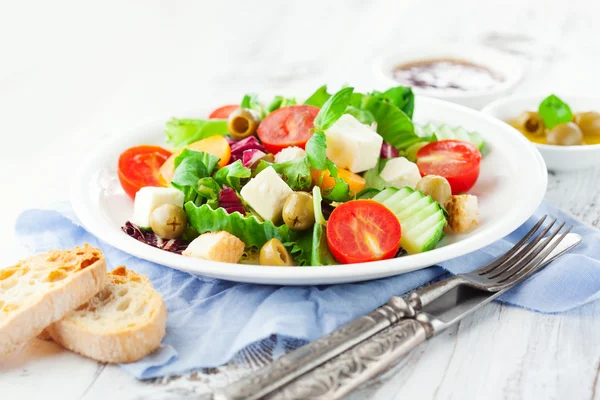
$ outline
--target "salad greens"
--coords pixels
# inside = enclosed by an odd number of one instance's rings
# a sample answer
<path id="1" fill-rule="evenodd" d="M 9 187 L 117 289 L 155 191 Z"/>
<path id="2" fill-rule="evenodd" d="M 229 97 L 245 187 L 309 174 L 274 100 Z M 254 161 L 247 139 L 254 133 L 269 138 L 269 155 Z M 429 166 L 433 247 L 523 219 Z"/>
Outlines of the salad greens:
<path id="1" fill-rule="evenodd" d="M 211 120 L 193 119 L 174 119 L 166 123 L 165 131 L 167 142 L 176 147 L 182 147 L 211 136 L 220 135 L 224 135 L 228 134 L 227 121 L 215 119 Z"/>
<path id="2" fill-rule="evenodd" d="M 200 234 L 208 232 L 226 231 L 237 237 L 244 242 L 247 247 L 255 247 L 260 249 L 266 242 L 274 238 L 278 239 L 283 243 L 294 242 L 295 235 L 286 224 L 277 227 L 270 221 L 266 221 L 262 222 L 253 216 L 246 217 L 237 212 L 229 214 L 222 208 L 213 209 L 206 205 L 197 206 L 191 202 L 187 202 L 184 207 L 188 218 L 189 224 Z"/>
<path id="3" fill-rule="evenodd" d="M 272 166 L 278 174 L 282 175 L 283 180 L 288 184 L 292 190 L 299 191 L 297 190 L 304 191 L 310 190 L 312 184 L 312 180 L 310 164 L 307 157 L 304 157 L 299 159 L 278 163 L 271 163 L 261 160 L 255 169 L 254 174 L 255 175 L 259 173 L 267 167 Z"/>
<path id="4" fill-rule="evenodd" d="M 267 107 L 267 113 L 270 113 L 280 108 L 286 107 L 297 104 L 297 102 L 295 98 L 287 98 L 278 95 L 274 97 L 274 98 L 271 102 Z"/>
<path id="5" fill-rule="evenodd" d="M 184 202 L 192 201 L 198 204 L 203 204 L 207 199 L 212 199 L 216 196 L 207 189 L 216 187 L 212 183 L 208 183 L 207 179 L 212 180 L 211 175 L 217 166 L 219 158 L 204 152 L 199 152 L 188 149 L 184 149 L 178 157 L 174 159 L 175 172 L 170 184 L 184 193 Z M 199 185 L 200 179 L 206 179 L 202 181 L 204 185 L 201 192 Z M 219 188 L 217 184 L 216 192 L 217 199 Z"/>
<path id="6" fill-rule="evenodd" d="M 323 85 L 316 90 L 304 103 L 304 104 L 308 105 L 312 105 L 318 107 L 322 107 L 325 103 L 331 96 L 327 91 L 327 86 Z"/>
<path id="7" fill-rule="evenodd" d="M 539 105 L 538 112 L 547 129 L 551 129 L 560 124 L 571 122 L 573 119 L 573 114 L 569 106 L 558 97 L 552 94 L 543 100 Z"/>
<path id="8" fill-rule="evenodd" d="M 314 121 L 314 129 L 317 131 L 323 131 L 329 128 L 343 115 L 351 100 L 354 88 L 346 87 L 337 92 L 327 100 L 320 110 Z"/>
<path id="9" fill-rule="evenodd" d="M 311 255 L 311 266 L 332 265 L 336 265 L 337 263 L 330 251 L 327 243 L 326 234 L 326 222 L 322 212 L 321 205 L 322 200 L 321 196 L 321 192 L 318 186 L 315 186 L 312 191 L 314 204 L 315 222 L 313 229 L 313 235 Z"/>
<path id="10" fill-rule="evenodd" d="M 232 188 L 238 193 L 241 189 L 242 185 L 240 180 L 252 177 L 251 176 L 251 170 L 243 165 L 241 160 L 238 160 L 220 169 L 214 174 L 214 180 L 221 186 L 225 185 Z"/>

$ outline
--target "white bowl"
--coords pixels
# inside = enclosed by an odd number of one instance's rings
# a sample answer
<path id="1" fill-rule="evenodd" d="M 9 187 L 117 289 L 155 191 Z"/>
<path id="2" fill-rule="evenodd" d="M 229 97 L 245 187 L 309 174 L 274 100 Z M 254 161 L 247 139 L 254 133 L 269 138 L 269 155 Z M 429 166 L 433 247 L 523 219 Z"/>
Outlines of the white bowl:
<path id="1" fill-rule="evenodd" d="M 393 76 L 394 67 L 411 62 L 433 59 L 442 59 L 446 58 L 464 60 L 484 67 L 504 77 L 504 81 L 491 88 L 461 92 L 430 88 L 413 87 L 413 91 L 417 94 L 428 96 L 464 105 L 475 109 L 479 109 L 494 100 L 505 95 L 519 83 L 523 75 L 523 67 L 515 58 L 490 49 L 474 46 L 460 46 L 451 44 L 431 47 L 407 49 L 397 53 L 381 56 L 375 59 L 373 66 L 373 72 L 381 84 L 391 88 L 400 84 Z"/>
<path id="2" fill-rule="evenodd" d="M 560 146 L 534 143 L 535 147 L 539 150 L 549 170 L 564 171 L 581 169 L 600 166 L 600 144 L 577 146 Z M 486 106 L 481 112 L 492 116 L 502 121 L 507 121 L 517 116 L 524 111 L 531 110 L 536 110 L 543 99 L 551 93 L 546 93 L 541 95 L 526 95 L 512 96 L 497 100 Z M 600 97 L 566 95 L 556 94 L 569 105 L 573 112 L 588 111 L 596 111 L 600 112 Z"/>
<path id="3" fill-rule="evenodd" d="M 547 171 L 539 152 L 516 130 L 486 115 L 464 107 L 430 98 L 416 96 L 414 120 L 420 123 L 432 122 L 464 127 L 481 133 L 490 151 L 482 160 L 479 179 L 470 192 L 479 198 L 480 225 L 468 233 L 447 235 L 434 250 L 383 261 L 336 266 L 285 268 L 232 264 L 200 260 L 171 253 L 151 247 L 126 235 L 120 228 L 131 216 L 133 203 L 120 186 L 117 174 L 117 162 L 120 153 L 129 147 L 144 143 L 164 145 L 164 120 L 146 125 L 128 133 L 124 132 L 100 149 L 95 149 L 75 171 L 71 194 L 72 205 L 78 218 L 89 231 L 105 242 L 135 256 L 180 270 L 233 281 L 286 285 L 327 284 L 360 281 L 395 275 L 427 267 L 475 251 L 500 239 L 519 227 L 535 210 L 543 198 L 547 182 Z M 515 193 L 519 193 L 519 207 L 511 206 Z M 207 114 L 184 114 L 193 119 Z"/>

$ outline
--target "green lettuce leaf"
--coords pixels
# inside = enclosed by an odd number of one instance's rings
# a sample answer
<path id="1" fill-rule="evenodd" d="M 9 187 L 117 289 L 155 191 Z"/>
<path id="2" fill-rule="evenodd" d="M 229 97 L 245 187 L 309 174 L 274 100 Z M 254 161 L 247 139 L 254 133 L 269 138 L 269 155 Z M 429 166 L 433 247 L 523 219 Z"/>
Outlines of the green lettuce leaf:
<path id="1" fill-rule="evenodd" d="M 338 177 L 338 170 L 334 163 L 327 158 L 326 165 L 331 177 L 334 178 L 335 183 L 334 187 L 328 189 L 323 191 L 323 197 L 328 200 L 333 201 L 340 202 L 344 202 L 350 200 L 352 196 L 350 190 L 349 185 L 342 179 Z"/>
<path id="2" fill-rule="evenodd" d="M 296 266 L 310 266 L 312 261 L 312 252 L 313 234 L 311 231 L 307 231 L 298 237 L 296 241 L 292 242 L 284 243 L 284 245 L 288 250 L 294 261 Z"/>
<path id="3" fill-rule="evenodd" d="M 272 166 L 278 174 L 282 175 L 282 179 L 295 191 L 305 191 L 310 189 L 312 185 L 312 181 L 310 164 L 306 156 L 299 159 L 274 164 L 261 160 L 254 170 L 254 176 L 266 168 Z"/>
<path id="4" fill-rule="evenodd" d="M 383 94 L 397 107 L 405 113 L 408 117 L 412 119 L 413 114 L 414 110 L 414 94 L 411 88 L 402 86 L 398 86 L 386 90 Z"/>
<path id="5" fill-rule="evenodd" d="M 222 136 L 228 134 L 227 121 L 225 120 L 220 120 L 216 119 L 212 120 L 188 119 L 174 119 L 166 123 L 165 133 L 167 142 L 176 147 L 182 147 L 211 136 L 220 135 Z"/>
<path id="6" fill-rule="evenodd" d="M 352 98 L 353 88 L 351 87 L 345 87 L 337 92 L 326 101 L 321 108 L 314 121 L 315 130 L 319 130 L 324 131 L 331 127 L 344 113 L 350 103 Z"/>
<path id="7" fill-rule="evenodd" d="M 241 102 L 240 107 L 252 110 L 256 112 L 260 119 L 263 119 L 267 113 L 264 107 L 258 98 L 258 94 L 254 93 L 246 94 L 243 98 Z"/>
<path id="8" fill-rule="evenodd" d="M 304 104 L 308 105 L 312 105 L 318 107 L 322 107 L 331 96 L 327 91 L 327 89 L 326 85 L 323 85 L 316 90 L 304 103 Z"/>
<path id="9" fill-rule="evenodd" d="M 349 114 L 355 117 L 357 120 L 363 124 L 370 125 L 375 122 L 375 118 L 370 111 L 361 109 L 356 107 L 350 104 L 345 111 L 345 114 Z"/>
<path id="10" fill-rule="evenodd" d="M 192 202 L 187 202 L 184 207 L 188 218 L 188 223 L 200 234 L 211 232 L 226 231 L 237 237 L 244 242 L 247 247 L 254 247 L 259 249 L 268 241 L 274 238 L 278 239 L 283 243 L 289 243 L 294 241 L 295 235 L 286 224 L 277 227 L 270 221 L 261 222 L 253 216 L 247 217 L 242 216 L 239 212 L 234 212 L 229 214 L 222 208 L 212 209 L 206 204 L 198 207 Z"/>
<path id="11" fill-rule="evenodd" d="M 214 179 L 209 177 L 205 177 L 200 179 L 197 184 L 196 190 L 197 196 L 193 204 L 200 205 L 204 203 L 213 209 L 219 207 L 218 199 L 221 187 Z"/>
<path id="12" fill-rule="evenodd" d="M 271 102 L 267 107 L 267 113 L 270 113 L 280 108 L 282 108 L 297 104 L 297 102 L 295 98 L 287 98 L 277 95 Z"/>
<path id="13" fill-rule="evenodd" d="M 175 168 L 174 175 L 171 181 L 171 185 L 184 193 L 184 202 L 191 201 L 202 203 L 202 198 L 207 198 L 203 194 L 199 200 L 198 183 L 203 178 L 209 178 L 212 173 L 217 166 L 219 158 L 208 153 L 195 151 L 188 149 L 184 149 L 179 156 L 175 158 L 174 162 Z"/>
<path id="14" fill-rule="evenodd" d="M 414 143 L 424 140 L 415 133 L 414 126 L 410 118 L 399 108 L 388 100 L 385 94 L 367 94 L 360 97 L 360 108 L 369 111 L 374 117 L 377 124 L 377 131 L 383 138 L 387 142 L 399 150 L 404 150 Z M 357 101 L 355 96 L 352 101 Z"/>
<path id="15" fill-rule="evenodd" d="M 375 167 L 365 172 L 363 176 L 365 180 L 365 186 L 368 188 L 372 188 L 382 190 L 386 188 L 387 184 L 383 178 L 381 178 L 380 173 L 382 169 L 382 160 L 380 159 Z"/>
<path id="16" fill-rule="evenodd" d="M 220 169 L 215 173 L 213 177 L 216 182 L 220 185 L 228 186 L 238 192 L 240 191 L 242 186 L 241 181 L 242 179 L 251 178 L 251 170 L 243 165 L 241 160 L 237 160 L 237 161 L 224 167 Z"/>
<path id="17" fill-rule="evenodd" d="M 323 215 L 321 205 L 322 200 L 320 188 L 316 185 L 313 189 L 313 196 L 315 219 L 315 224 L 313 228 L 313 235 L 311 255 L 311 266 L 332 265 L 336 265 L 337 263 L 330 251 L 327 243 L 326 234 L 326 221 Z"/>
<path id="18" fill-rule="evenodd" d="M 558 97 L 555 95 L 550 95 L 541 102 L 538 109 L 538 112 L 544 123 L 547 129 L 551 129 L 558 125 L 570 122 L 573 120 L 573 114 L 569 106 Z"/>

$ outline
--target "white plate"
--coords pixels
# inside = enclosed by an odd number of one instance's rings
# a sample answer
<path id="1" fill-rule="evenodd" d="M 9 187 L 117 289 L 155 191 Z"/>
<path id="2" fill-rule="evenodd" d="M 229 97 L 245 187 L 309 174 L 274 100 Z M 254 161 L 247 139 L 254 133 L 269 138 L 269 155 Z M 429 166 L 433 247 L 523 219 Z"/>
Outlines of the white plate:
<path id="1" fill-rule="evenodd" d="M 132 200 L 123 192 L 118 181 L 116 166 L 120 153 L 129 147 L 142 144 L 164 144 L 163 131 L 165 121 L 159 121 L 142 127 L 122 136 L 91 156 L 88 162 L 76 171 L 71 192 L 72 205 L 79 219 L 89 231 L 107 243 L 135 256 L 180 270 L 212 277 L 235 281 L 268 284 L 296 285 L 305 284 L 327 284 L 367 280 L 400 274 L 430 266 L 477 250 L 500 239 L 521 225 L 534 211 L 541 201 L 545 192 L 547 181 L 546 167 L 537 150 L 518 132 L 501 122 L 465 107 L 434 99 L 416 96 L 415 120 L 422 123 L 429 122 L 457 125 L 480 132 L 491 150 L 482 160 L 480 179 L 470 193 L 478 195 L 480 207 L 480 225 L 468 234 L 446 236 L 436 249 L 425 253 L 376 262 L 358 264 L 322 267 L 277 268 L 212 262 L 186 257 L 151 247 L 126 235 L 120 228 L 132 214 Z"/>
<path id="2" fill-rule="evenodd" d="M 475 91 L 469 90 L 460 92 L 428 88 L 413 87 L 413 91 L 417 94 L 428 96 L 464 105 L 478 110 L 492 101 L 510 92 L 521 80 L 524 72 L 521 63 L 513 57 L 492 49 L 479 46 L 450 44 L 442 44 L 416 47 L 407 49 L 403 48 L 401 52 L 380 56 L 373 61 L 373 72 L 380 82 L 389 87 L 398 86 L 398 82 L 393 76 L 393 69 L 399 65 L 422 60 L 446 58 L 464 60 L 489 68 L 490 70 L 503 76 L 506 80 L 490 88 Z"/>
<path id="3" fill-rule="evenodd" d="M 539 151 L 544 159 L 549 170 L 562 171 L 575 170 L 593 167 L 600 165 L 600 144 L 580 146 L 560 146 L 536 143 L 535 146 Z M 482 112 L 490 115 L 502 121 L 507 121 L 520 115 L 523 111 L 536 110 L 543 99 L 547 97 L 549 93 L 544 94 L 511 96 L 497 100 L 487 105 Z M 588 96 L 581 96 L 557 94 L 560 98 L 568 104 L 574 113 L 578 112 L 593 111 L 600 112 L 600 97 Z"/>

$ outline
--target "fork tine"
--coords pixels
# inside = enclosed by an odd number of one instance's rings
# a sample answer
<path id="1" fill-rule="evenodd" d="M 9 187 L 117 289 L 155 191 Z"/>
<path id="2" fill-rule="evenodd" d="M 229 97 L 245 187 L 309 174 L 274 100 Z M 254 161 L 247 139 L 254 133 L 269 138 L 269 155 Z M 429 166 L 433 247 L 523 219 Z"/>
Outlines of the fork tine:
<path id="1" fill-rule="evenodd" d="M 513 266 L 502 273 L 496 275 L 490 278 L 499 283 L 504 282 L 517 274 L 527 268 L 528 265 L 535 262 L 533 260 L 537 258 L 544 250 L 552 240 L 560 231 L 564 227 L 565 223 L 564 222 L 548 236 L 546 241 L 537 243 L 535 247 L 531 250 L 527 256 L 520 260 Z"/>
<path id="2" fill-rule="evenodd" d="M 547 264 L 548 263 L 544 263 L 545 258 L 551 253 L 573 228 L 573 226 L 569 226 L 566 231 L 556 238 L 556 239 L 553 243 L 550 238 L 548 242 L 549 244 L 543 252 L 539 254 L 536 258 L 525 267 L 509 278 L 499 282 L 501 284 L 510 286 L 515 284 L 525 279 Z M 562 227 L 564 224 L 560 226 Z"/>
<path id="3" fill-rule="evenodd" d="M 495 270 L 499 266 L 511 258 L 520 251 L 527 242 L 532 235 L 537 231 L 546 219 L 548 215 L 546 215 L 541 218 L 527 234 L 514 246 L 506 253 L 490 263 L 479 269 L 475 272 L 480 275 L 484 275 Z"/>
<path id="4" fill-rule="evenodd" d="M 558 220 L 554 219 L 541 231 L 530 242 L 511 258 L 500 267 L 495 270 L 489 275 L 484 277 L 490 279 L 494 279 L 500 275 L 512 269 L 517 265 L 524 259 L 531 259 L 536 255 L 531 255 L 532 249 L 541 241 L 554 225 Z"/>

